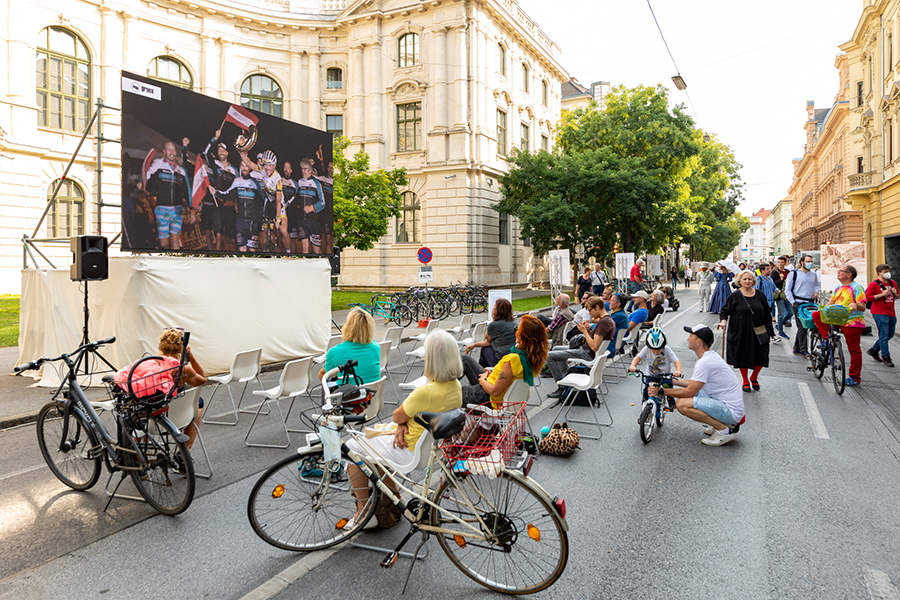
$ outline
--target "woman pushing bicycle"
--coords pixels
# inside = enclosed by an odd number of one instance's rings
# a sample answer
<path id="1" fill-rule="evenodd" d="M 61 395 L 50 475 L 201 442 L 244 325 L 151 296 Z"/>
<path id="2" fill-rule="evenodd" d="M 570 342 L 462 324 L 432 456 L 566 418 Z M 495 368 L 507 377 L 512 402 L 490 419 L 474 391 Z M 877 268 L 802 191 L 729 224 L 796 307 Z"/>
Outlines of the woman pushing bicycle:
<path id="1" fill-rule="evenodd" d="M 844 383 L 848 386 L 860 385 L 862 364 L 861 339 L 862 330 L 865 326 L 863 314 L 866 308 L 866 296 L 863 287 L 855 281 L 857 274 L 856 268 L 851 265 L 846 265 L 837 272 L 837 278 L 841 285 L 833 293 L 826 305 L 841 305 L 846 307 L 851 313 L 850 317 L 845 325 L 839 327 L 846 341 L 850 359 L 850 365 L 849 376 Z M 821 321 L 821 311 L 813 311 L 812 317 L 824 341 L 829 337 L 829 326 Z M 820 345 L 823 349 L 827 343 L 823 341 Z"/>

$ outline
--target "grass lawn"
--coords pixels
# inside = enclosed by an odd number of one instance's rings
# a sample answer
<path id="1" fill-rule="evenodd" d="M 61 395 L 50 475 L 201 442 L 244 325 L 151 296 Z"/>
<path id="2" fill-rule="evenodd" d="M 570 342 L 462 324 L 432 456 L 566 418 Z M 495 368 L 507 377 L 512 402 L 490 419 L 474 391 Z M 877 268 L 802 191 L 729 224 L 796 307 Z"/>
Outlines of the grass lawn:
<path id="1" fill-rule="evenodd" d="M 18 344 L 19 328 L 19 315 L 20 295 L 0 295 L 0 347 L 16 346 Z"/>
<path id="2" fill-rule="evenodd" d="M 369 304 L 372 297 L 376 292 L 366 291 L 342 291 L 332 290 L 331 311 L 342 310 L 350 309 L 349 303 L 354 303 Z"/>
<path id="3" fill-rule="evenodd" d="M 549 294 L 546 296 L 532 297 L 513 300 L 513 309 L 517 312 L 527 312 L 533 310 L 545 308 L 551 306 L 551 297 Z"/>

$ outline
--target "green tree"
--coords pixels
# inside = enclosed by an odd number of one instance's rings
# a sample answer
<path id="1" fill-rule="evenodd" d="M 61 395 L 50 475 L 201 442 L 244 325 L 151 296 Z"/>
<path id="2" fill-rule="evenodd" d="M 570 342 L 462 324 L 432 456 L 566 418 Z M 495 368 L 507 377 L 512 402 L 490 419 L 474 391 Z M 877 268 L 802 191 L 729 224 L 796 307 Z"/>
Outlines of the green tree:
<path id="1" fill-rule="evenodd" d="M 362 149 L 350 159 L 346 158 L 344 151 L 350 143 L 347 138 L 340 136 L 335 138 L 333 151 L 334 171 L 334 227 L 335 245 L 344 248 L 350 247 L 363 251 L 371 249 L 377 241 L 387 233 L 390 216 L 398 216 L 402 201 L 401 188 L 409 184 L 405 169 L 369 171 L 369 156 Z"/>

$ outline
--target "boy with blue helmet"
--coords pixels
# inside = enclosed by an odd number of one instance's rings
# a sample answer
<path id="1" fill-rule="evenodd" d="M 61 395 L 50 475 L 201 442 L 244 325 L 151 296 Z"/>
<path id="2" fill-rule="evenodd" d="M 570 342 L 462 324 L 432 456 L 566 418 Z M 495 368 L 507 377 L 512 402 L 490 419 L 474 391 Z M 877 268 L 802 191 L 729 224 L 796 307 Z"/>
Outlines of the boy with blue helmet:
<path id="1" fill-rule="evenodd" d="M 682 374 L 682 367 L 680 361 L 672 349 L 668 347 L 665 333 L 661 328 L 655 327 L 647 333 L 645 346 L 633 359 L 629 368 L 629 372 L 635 372 L 640 362 L 644 360 L 648 361 L 646 373 L 649 376 L 659 376 L 658 381 L 662 381 L 662 376 L 670 374 L 680 378 Z M 647 398 L 647 386 L 645 386 L 643 396 Z M 667 382 L 666 387 L 671 387 Z"/>

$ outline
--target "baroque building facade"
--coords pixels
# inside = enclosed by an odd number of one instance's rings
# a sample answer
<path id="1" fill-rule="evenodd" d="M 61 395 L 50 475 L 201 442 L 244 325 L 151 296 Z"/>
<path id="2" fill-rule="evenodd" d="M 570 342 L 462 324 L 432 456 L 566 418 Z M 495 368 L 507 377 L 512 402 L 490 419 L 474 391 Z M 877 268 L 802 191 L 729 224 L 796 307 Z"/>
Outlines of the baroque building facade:
<path id="1" fill-rule="evenodd" d="M 838 54 L 835 60 L 839 81 L 839 90 L 832 105 L 825 109 L 817 109 L 813 101 L 807 101 L 806 140 L 803 157 L 793 160 L 794 176 L 788 193 L 793 205 L 791 248 L 796 252 L 817 250 L 826 242 L 839 244 L 862 241 L 863 229 L 863 214 L 846 203 L 849 186 L 848 179 L 853 159 L 850 148 L 850 66 L 847 54 Z"/>
<path id="2" fill-rule="evenodd" d="M 862 214 L 863 240 L 866 244 L 868 280 L 875 278 L 875 266 L 881 263 L 900 264 L 900 0 L 864 0 L 862 13 L 850 40 L 839 47 L 848 55 L 850 100 L 849 112 L 852 153 L 847 202 Z"/>
<path id="3" fill-rule="evenodd" d="M 0 292 L 16 292 L 25 256 L 21 236 L 57 241 L 40 243 L 39 265 L 65 266 L 71 258 L 65 237 L 98 233 L 114 239 L 119 230 L 120 152 L 117 143 L 97 141 L 119 139 L 120 71 L 132 71 L 350 138 L 348 153 L 368 152 L 372 169 L 405 167 L 410 177 L 400 216 L 390 223 L 388 234 L 369 252 L 345 251 L 340 282 L 351 287 L 406 286 L 417 281 L 416 249 L 425 244 L 432 249 L 435 285 L 468 280 L 490 285 L 520 285 L 547 278 L 519 231 L 517 220 L 492 209 L 501 196 L 497 178 L 509 168 L 506 158 L 515 147 L 531 151 L 551 148 L 560 109 L 560 86 L 570 78 L 559 62 L 559 49 L 513 0 L 196 0 L 17 0 L 0 17 L 6 40 L 0 58 L 9 73 L 0 84 L 0 179 L 6 192 L 0 202 Z M 100 98 L 105 106 L 64 180 L 62 175 Z M 35 228 L 56 188 L 58 195 L 37 233 Z"/>

